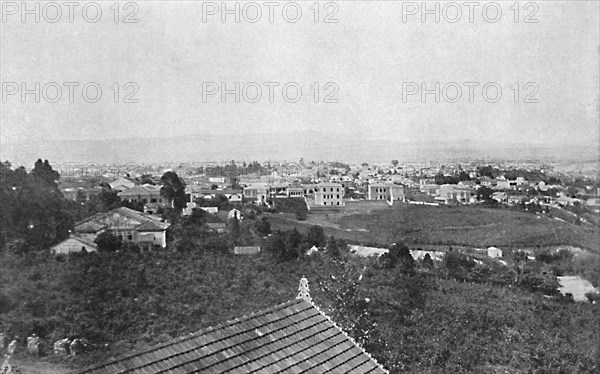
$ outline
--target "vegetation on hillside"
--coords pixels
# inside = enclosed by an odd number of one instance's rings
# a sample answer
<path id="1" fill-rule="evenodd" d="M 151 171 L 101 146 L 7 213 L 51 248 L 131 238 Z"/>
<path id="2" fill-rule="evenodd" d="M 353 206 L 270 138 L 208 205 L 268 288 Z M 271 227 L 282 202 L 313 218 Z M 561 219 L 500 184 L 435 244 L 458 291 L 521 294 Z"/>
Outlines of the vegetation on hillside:
<path id="1" fill-rule="evenodd" d="M 514 242 L 526 231 L 518 227 L 535 228 L 535 215 L 517 216 L 524 213 L 477 209 L 469 210 L 421 210 L 392 209 L 362 216 L 371 234 L 393 243 L 388 254 L 374 260 L 351 256 L 342 238 L 332 236 L 330 230 L 302 222 L 304 229 L 278 230 L 260 211 L 244 207 L 244 220 L 226 219 L 227 233 L 212 232 L 209 223 L 222 220 L 197 208 L 190 217 L 182 217 L 175 209 L 163 212 L 170 221 L 167 249 L 141 253 L 135 245 L 115 242 L 108 234 L 99 238 L 100 252 L 51 257 L 46 247 L 65 236 L 78 215 L 90 214 L 95 208 L 106 209 L 120 203 L 108 189 L 100 200 L 71 204 L 55 191 L 57 175 L 41 160 L 32 172 L 2 168 L 2 223 L 8 223 L 0 254 L 0 320 L 2 332 L 22 345 L 32 332 L 43 338 L 47 354 L 51 343 L 64 337 L 89 339 L 93 348 L 84 355 L 66 359 L 74 366 L 82 366 L 285 302 L 296 296 L 300 277 L 309 278 L 312 298 L 334 320 L 392 373 L 478 373 L 482 372 L 541 373 L 589 373 L 600 369 L 600 303 L 575 303 L 557 293 L 556 273 L 585 265 L 564 254 L 541 254 L 539 261 L 529 261 L 519 253 L 510 254 L 506 266 L 494 261 L 477 261 L 460 253 L 449 252 L 443 261 L 413 260 L 409 250 L 398 239 L 418 237 L 432 238 L 457 229 L 457 240 L 485 240 L 482 234 L 465 226 L 473 225 L 488 235 L 498 230 L 511 228 Z M 233 245 L 260 245 L 263 251 L 257 256 L 233 256 Z M 322 248 L 309 256 L 306 252 L 313 245 Z M 172 193 L 174 201 L 180 194 L 175 182 Z M 355 225 L 357 217 L 348 217 L 344 224 Z M 545 224 L 533 236 L 549 229 Z M 491 238 L 499 245 L 503 236 Z M 40 178 L 40 170 L 51 177 Z"/>
<path id="2" fill-rule="evenodd" d="M 128 350 L 159 342 L 284 302 L 295 297 L 301 276 L 309 278 L 313 300 L 392 372 L 535 372 L 592 372 L 599 367 L 598 346 L 600 319 L 599 306 L 586 303 L 573 303 L 562 297 L 544 298 L 544 293 L 555 294 L 556 289 L 532 288 L 512 285 L 512 276 L 506 276 L 457 255 L 431 265 L 408 257 L 400 247 L 394 259 L 364 260 L 348 257 L 345 252 L 336 253 L 331 243 L 325 253 L 308 256 L 285 256 L 268 251 L 258 256 L 233 256 L 227 251 L 196 250 L 184 252 L 160 251 L 139 254 L 130 251 L 91 253 L 64 257 L 7 255 L 2 262 L 1 321 L 5 333 L 23 338 L 34 332 L 48 342 L 67 337 L 87 337 L 96 348 L 85 356 L 77 358 L 74 364 L 83 365 L 123 353 Z M 288 239 L 274 239 L 287 249 L 296 234 L 288 233 Z M 305 237 L 301 236 L 300 246 L 307 244 Z"/>

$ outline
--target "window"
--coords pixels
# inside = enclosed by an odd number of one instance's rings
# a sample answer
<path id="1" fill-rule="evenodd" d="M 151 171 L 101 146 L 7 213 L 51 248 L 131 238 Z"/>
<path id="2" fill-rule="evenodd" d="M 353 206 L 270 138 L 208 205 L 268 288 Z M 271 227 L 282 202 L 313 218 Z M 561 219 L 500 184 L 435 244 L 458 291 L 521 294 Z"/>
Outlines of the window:
<path id="1" fill-rule="evenodd" d="M 151 203 L 156 203 L 157 201 L 156 197 L 155 199 L 154 197 L 152 200 L 151 198 Z"/>
<path id="2" fill-rule="evenodd" d="M 127 233 L 127 239 L 128 241 L 132 241 L 133 240 L 133 236 L 132 233 Z"/>
<path id="3" fill-rule="evenodd" d="M 117 236 L 120 241 L 123 241 L 123 233 L 118 233 Z"/>

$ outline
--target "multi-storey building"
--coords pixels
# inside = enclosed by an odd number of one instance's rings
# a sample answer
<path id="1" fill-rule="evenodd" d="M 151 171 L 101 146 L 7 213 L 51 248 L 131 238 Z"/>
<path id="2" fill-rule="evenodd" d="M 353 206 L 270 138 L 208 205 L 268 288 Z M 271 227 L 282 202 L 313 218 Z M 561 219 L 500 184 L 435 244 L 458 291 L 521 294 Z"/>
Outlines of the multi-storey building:
<path id="1" fill-rule="evenodd" d="M 319 183 L 315 188 L 314 197 L 315 205 L 326 206 L 344 206 L 344 188 L 341 184 L 335 183 Z"/>

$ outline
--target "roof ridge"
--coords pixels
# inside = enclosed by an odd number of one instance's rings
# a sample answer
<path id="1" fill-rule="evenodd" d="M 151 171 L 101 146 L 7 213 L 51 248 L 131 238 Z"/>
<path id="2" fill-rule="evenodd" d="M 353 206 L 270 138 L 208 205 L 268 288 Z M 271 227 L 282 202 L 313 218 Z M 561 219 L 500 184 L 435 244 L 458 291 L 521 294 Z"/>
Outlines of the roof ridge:
<path id="1" fill-rule="evenodd" d="M 85 244 L 96 246 L 98 245 L 94 242 L 94 241 L 82 236 L 80 236 L 76 234 L 75 234 L 66 239 L 72 238 L 81 242 Z"/>
<path id="2" fill-rule="evenodd" d="M 174 338 L 166 342 L 156 344 L 150 347 L 141 348 L 130 353 L 116 358 L 112 358 L 100 364 L 91 366 L 76 372 L 79 373 L 84 373 L 90 370 L 95 370 L 104 367 L 151 352 L 188 340 L 196 338 L 206 334 L 250 319 L 266 313 L 305 301 L 302 299 L 292 299 L 268 308 L 226 321 L 219 324 L 201 329 L 198 331 L 187 335 Z"/>
<path id="3" fill-rule="evenodd" d="M 386 373 L 389 374 L 389 371 L 382 366 L 371 354 L 364 350 L 364 348 L 350 336 L 327 315 L 312 301 L 307 301 L 321 314 L 326 318 L 347 338 L 355 345 L 366 355 L 378 366 Z"/>

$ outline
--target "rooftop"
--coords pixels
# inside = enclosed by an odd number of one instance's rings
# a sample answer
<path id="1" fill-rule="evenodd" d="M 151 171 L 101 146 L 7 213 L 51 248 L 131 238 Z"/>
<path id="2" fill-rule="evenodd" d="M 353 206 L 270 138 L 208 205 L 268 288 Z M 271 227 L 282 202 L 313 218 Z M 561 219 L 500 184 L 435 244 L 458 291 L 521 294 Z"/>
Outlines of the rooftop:
<path id="1" fill-rule="evenodd" d="M 109 220 L 107 219 L 117 213 L 137 221 L 141 223 L 135 229 L 139 231 L 162 231 L 167 229 L 171 225 L 166 222 L 161 222 L 161 219 L 157 217 L 125 207 L 120 207 L 107 212 L 96 214 L 81 221 L 75 224 L 75 231 L 80 233 L 83 232 L 96 232 L 109 226 Z"/>
<path id="2" fill-rule="evenodd" d="M 317 373 L 387 373 L 384 369 L 309 301 L 299 298 L 262 311 L 173 340 L 136 353 L 106 362 L 87 369 L 80 373 L 154 373 L 173 372 L 182 373 L 277 373 L 281 372 L 298 373 L 307 371 Z"/>

